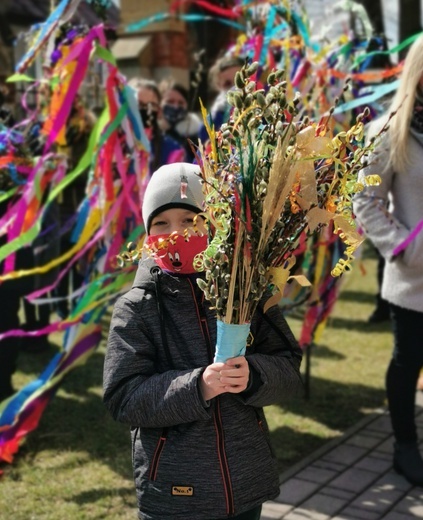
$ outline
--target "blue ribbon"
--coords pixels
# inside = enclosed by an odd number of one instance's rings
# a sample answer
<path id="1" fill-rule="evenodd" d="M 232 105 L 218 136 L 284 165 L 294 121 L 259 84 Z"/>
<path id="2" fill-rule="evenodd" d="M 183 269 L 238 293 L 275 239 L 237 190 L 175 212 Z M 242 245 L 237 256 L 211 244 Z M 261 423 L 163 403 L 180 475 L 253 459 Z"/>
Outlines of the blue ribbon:
<path id="1" fill-rule="evenodd" d="M 369 105 L 375 102 L 375 101 L 397 89 L 399 84 L 399 80 L 397 80 L 388 84 L 384 84 L 376 87 L 374 87 L 374 91 L 370 94 L 366 96 L 360 97 L 353 100 L 345 103 L 337 107 L 334 112 L 335 115 L 351 110 L 360 106 Z"/>
<path id="2" fill-rule="evenodd" d="M 230 358 L 240 356 L 245 354 L 246 347 L 246 343 L 250 330 L 250 324 L 232 324 L 226 323 L 220 320 L 217 320 L 217 333 L 216 350 L 214 360 L 214 362 L 225 362 Z"/>

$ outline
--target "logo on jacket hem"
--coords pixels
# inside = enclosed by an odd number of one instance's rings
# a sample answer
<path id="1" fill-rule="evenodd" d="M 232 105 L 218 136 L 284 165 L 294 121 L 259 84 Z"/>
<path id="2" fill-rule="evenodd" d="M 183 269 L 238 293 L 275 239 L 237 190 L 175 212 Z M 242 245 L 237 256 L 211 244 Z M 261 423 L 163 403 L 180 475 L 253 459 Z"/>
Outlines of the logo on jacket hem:
<path id="1" fill-rule="evenodd" d="M 194 495 L 194 488 L 191 486 L 172 486 L 171 493 L 174 496 L 185 496 L 189 497 Z"/>

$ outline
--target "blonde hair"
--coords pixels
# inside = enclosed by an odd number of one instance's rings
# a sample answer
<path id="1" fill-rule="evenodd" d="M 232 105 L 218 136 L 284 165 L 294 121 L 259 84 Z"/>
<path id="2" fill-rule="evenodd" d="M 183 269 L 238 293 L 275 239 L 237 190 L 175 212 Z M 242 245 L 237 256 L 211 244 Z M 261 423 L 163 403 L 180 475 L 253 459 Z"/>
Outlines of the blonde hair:
<path id="1" fill-rule="evenodd" d="M 389 162 L 397 172 L 405 172 L 409 161 L 407 150 L 408 137 L 418 85 L 423 75 L 423 33 L 415 41 L 410 48 L 405 60 L 403 69 L 400 80 L 399 86 L 393 98 L 387 113 L 397 112 L 392 118 L 389 124 L 390 147 L 389 158 Z"/>

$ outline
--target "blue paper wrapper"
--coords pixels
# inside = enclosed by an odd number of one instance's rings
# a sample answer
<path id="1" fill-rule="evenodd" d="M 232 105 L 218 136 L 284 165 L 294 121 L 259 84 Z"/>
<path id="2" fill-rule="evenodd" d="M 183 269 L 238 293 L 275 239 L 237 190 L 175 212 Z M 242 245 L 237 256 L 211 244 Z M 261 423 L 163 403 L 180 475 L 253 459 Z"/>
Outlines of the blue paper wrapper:
<path id="1" fill-rule="evenodd" d="M 214 362 L 225 362 L 227 359 L 245 354 L 246 344 L 250 329 L 250 324 L 231 324 L 218 320 L 217 321 L 217 333 L 216 350 L 214 360 Z"/>

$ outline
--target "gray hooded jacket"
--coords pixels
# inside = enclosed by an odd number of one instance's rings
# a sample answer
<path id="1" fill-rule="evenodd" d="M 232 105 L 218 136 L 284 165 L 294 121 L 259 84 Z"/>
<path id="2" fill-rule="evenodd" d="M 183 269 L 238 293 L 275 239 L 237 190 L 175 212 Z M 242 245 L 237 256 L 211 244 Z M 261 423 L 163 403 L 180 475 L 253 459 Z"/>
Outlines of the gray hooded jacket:
<path id="1" fill-rule="evenodd" d="M 133 288 L 116 302 L 112 318 L 104 369 L 104 403 L 115 419 L 131 425 L 133 465 L 139 508 L 139 518 L 146 520 L 206 520 L 226 518 L 249 510 L 278 495 L 279 486 L 276 460 L 270 445 L 268 429 L 262 408 L 297 392 L 302 387 L 299 371 L 301 352 L 279 308 L 275 305 L 264 316 L 258 312 L 251 326 L 251 345 L 246 348 L 252 376 L 249 389 L 241 394 L 224 394 L 206 403 L 202 398 L 198 384 L 204 368 L 212 362 L 216 337 L 216 318 L 191 277 L 175 277 L 162 272 L 157 286 L 162 306 L 159 311 L 155 282 L 150 271 L 155 264 L 148 260 L 140 263 Z"/>

